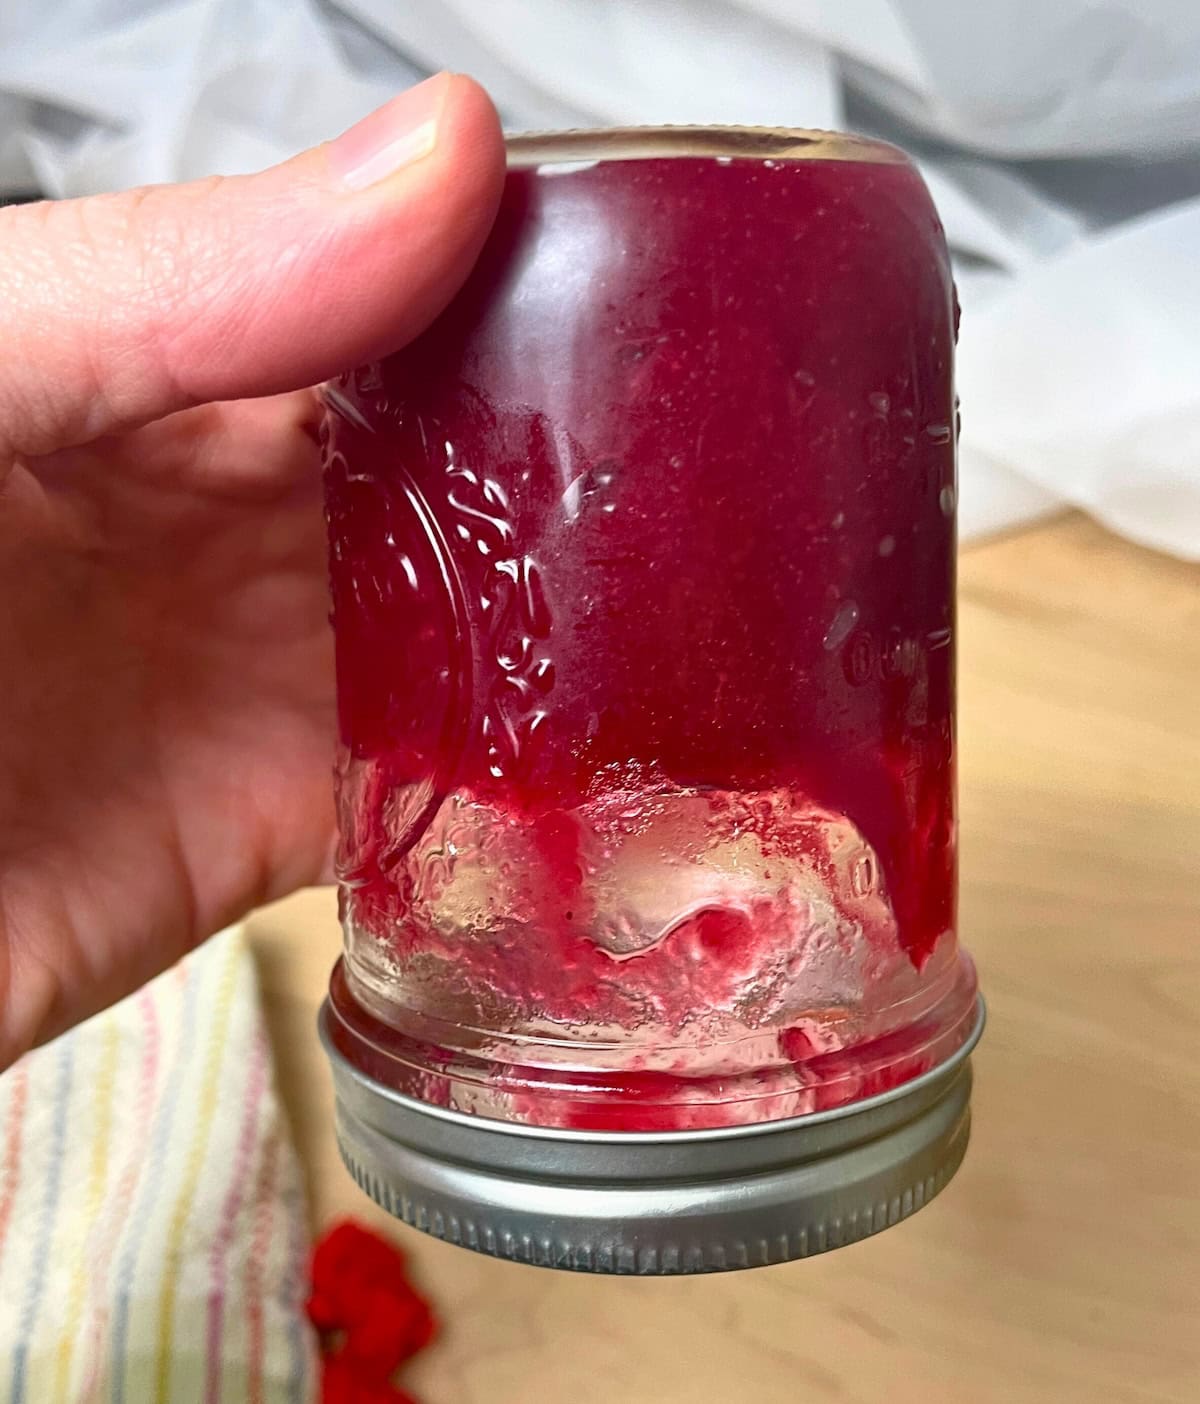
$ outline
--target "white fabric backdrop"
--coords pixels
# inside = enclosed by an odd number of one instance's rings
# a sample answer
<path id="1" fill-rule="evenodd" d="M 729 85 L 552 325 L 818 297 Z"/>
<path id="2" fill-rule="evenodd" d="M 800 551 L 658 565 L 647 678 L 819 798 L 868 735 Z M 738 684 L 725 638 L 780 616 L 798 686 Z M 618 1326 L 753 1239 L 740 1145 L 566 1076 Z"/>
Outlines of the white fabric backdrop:
<path id="1" fill-rule="evenodd" d="M 1190 0 L 991 0 L 964 19 L 959 0 L 50 0 L 4 0 L 0 10 L 0 190 L 38 189 L 60 195 L 258 167 L 342 129 L 397 88 L 440 66 L 472 72 L 491 88 L 510 128 L 625 122 L 730 122 L 849 127 L 895 138 L 918 154 L 954 249 L 964 307 L 959 377 L 963 406 L 961 521 L 966 538 L 1023 520 L 1065 501 L 1079 504 L 1134 540 L 1200 560 L 1200 189 L 1200 5 Z"/>

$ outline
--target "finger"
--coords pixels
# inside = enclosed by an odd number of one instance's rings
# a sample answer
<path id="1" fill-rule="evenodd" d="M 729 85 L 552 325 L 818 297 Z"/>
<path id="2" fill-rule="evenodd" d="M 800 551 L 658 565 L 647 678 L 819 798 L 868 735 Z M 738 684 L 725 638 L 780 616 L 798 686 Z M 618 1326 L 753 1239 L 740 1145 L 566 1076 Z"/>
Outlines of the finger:
<path id="1" fill-rule="evenodd" d="M 170 485 L 212 499 L 239 501 L 269 500 L 305 478 L 319 484 L 320 456 L 318 433 L 322 410 L 318 392 L 307 389 L 267 397 L 208 403 L 161 418 L 122 436 L 122 461 L 128 463 L 127 478 L 156 486 Z M 76 460 L 81 453 L 105 454 L 106 439 L 86 450 L 74 449 L 33 464 L 39 476 L 44 476 L 42 465 L 59 459 Z"/>
<path id="2" fill-rule="evenodd" d="M 318 391 L 309 388 L 258 398 L 207 403 L 167 415 L 121 434 L 45 454 L 28 461 L 30 474 L 47 489 L 78 493 L 92 479 L 108 501 L 115 487 L 111 466 L 118 456 L 122 466 L 121 481 L 133 488 L 155 487 L 235 502 L 272 499 L 302 478 L 320 482 L 319 432 L 323 409 Z"/>
<path id="3" fill-rule="evenodd" d="M 0 320 L 6 343 L 0 366 L 0 455 L 45 453 L 206 401 L 265 395 L 305 386 L 409 341 L 435 316 L 465 277 L 491 224 L 503 178 L 503 141 L 490 99 L 471 79 L 443 73 L 398 96 L 341 137 L 262 173 L 0 210 Z"/>

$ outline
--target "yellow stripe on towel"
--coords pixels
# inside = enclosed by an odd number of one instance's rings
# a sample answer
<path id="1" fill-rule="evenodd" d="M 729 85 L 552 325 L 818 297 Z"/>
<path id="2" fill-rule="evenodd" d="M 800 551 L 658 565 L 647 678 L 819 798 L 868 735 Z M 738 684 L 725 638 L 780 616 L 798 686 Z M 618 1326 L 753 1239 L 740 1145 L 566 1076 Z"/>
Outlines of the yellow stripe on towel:
<path id="1" fill-rule="evenodd" d="M 85 1200 L 86 1224 L 93 1224 L 99 1215 L 107 1186 L 116 1074 L 120 1048 L 120 1025 L 110 1017 L 104 1029 L 102 1049 L 92 1097 L 95 1119 L 89 1173 Z M 94 1266 L 88 1251 L 88 1241 L 86 1234 L 80 1238 L 79 1253 L 72 1277 L 63 1329 L 58 1345 L 54 1399 L 67 1399 L 74 1344 L 79 1335 L 89 1275 Z"/>
<path id="2" fill-rule="evenodd" d="M 163 1274 L 162 1297 L 157 1349 L 155 1397 L 159 1404 L 169 1404 L 170 1397 L 175 1308 L 179 1275 L 184 1256 L 184 1238 L 204 1163 L 212 1126 L 217 1107 L 221 1064 L 227 1047 L 240 950 L 238 943 L 230 942 L 220 973 L 213 1022 L 210 1030 L 206 1062 L 196 1110 L 195 1131 L 169 1225 Z"/>

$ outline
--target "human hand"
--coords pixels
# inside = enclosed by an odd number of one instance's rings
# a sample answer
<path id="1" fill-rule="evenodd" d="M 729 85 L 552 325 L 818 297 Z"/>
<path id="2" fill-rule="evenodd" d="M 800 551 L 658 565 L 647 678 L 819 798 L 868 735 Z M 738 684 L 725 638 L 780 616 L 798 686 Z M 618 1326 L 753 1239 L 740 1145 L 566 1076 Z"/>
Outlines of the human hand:
<path id="1" fill-rule="evenodd" d="M 250 907 L 326 876 L 332 845 L 333 681 L 313 383 L 410 340 L 438 312 L 464 278 L 490 226 L 503 177 L 503 144 L 488 97 L 467 78 L 440 75 L 388 104 L 342 138 L 261 174 L 0 210 L 0 1012 L 0 1066 L 130 991 Z"/>

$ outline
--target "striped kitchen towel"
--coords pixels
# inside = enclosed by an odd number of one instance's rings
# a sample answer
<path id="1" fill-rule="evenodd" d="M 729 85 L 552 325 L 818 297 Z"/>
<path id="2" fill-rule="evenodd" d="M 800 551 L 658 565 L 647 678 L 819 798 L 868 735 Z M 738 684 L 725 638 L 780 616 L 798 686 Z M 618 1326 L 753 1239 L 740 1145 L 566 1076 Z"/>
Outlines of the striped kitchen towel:
<path id="1" fill-rule="evenodd" d="M 307 1235 L 301 1175 L 276 1094 L 253 962 L 240 928 L 224 932 L 131 998 L 27 1057 L 0 1078 L 0 1401 L 21 1404 L 306 1404 L 316 1397 L 316 1346 L 304 1317 Z"/>

